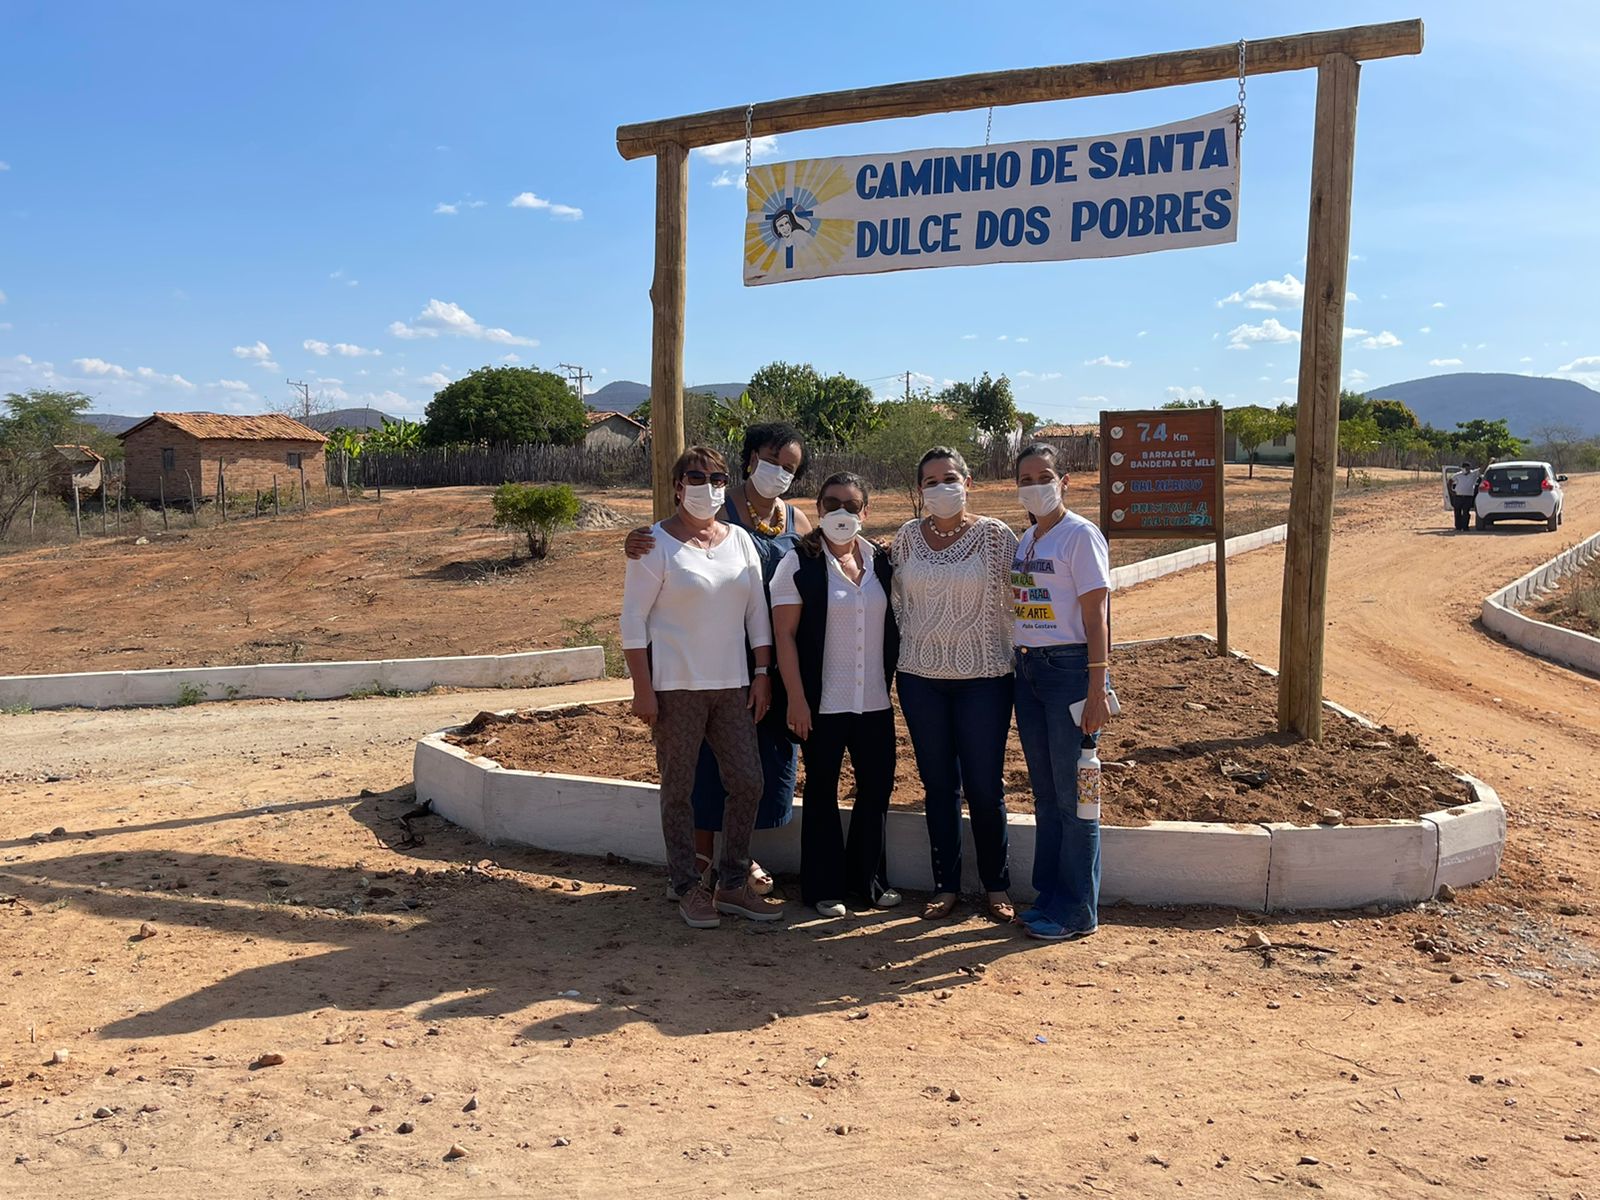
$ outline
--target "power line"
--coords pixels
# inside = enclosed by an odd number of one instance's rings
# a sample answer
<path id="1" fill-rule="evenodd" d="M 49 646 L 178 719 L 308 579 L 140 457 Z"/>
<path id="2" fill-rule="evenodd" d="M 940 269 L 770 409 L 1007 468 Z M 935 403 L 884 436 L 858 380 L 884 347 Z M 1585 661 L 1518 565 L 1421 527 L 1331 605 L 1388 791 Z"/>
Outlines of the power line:
<path id="1" fill-rule="evenodd" d="M 585 382 L 593 380 L 594 376 L 586 371 L 580 366 L 570 364 L 560 363 L 559 367 L 568 373 L 568 383 L 574 386 L 579 400 L 584 402 L 585 392 Z"/>

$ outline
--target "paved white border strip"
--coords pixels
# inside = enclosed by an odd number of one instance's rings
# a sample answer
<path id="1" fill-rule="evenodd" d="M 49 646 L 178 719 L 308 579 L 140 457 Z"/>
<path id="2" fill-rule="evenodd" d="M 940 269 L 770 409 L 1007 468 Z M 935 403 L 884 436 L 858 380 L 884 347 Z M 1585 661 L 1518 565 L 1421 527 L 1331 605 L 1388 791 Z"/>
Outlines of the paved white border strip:
<path id="1" fill-rule="evenodd" d="M 1600 532 L 1583 541 L 1485 598 L 1482 605 L 1482 620 L 1485 627 L 1505 637 L 1508 642 L 1532 653 L 1575 668 L 1600 675 L 1600 638 L 1528 617 L 1516 610 L 1523 604 L 1556 585 L 1562 577 L 1581 569 L 1600 556 Z"/>
<path id="2" fill-rule="evenodd" d="M 1110 573 L 1111 590 L 1122 589 L 1215 561 L 1217 547 L 1213 543 L 1116 567 Z M 1263 530 L 1226 539 L 1226 557 L 1231 559 L 1259 548 L 1286 541 L 1287 524 L 1280 524 Z"/>
<path id="3" fill-rule="evenodd" d="M 1504 851 L 1505 815 L 1495 792 L 1470 776 L 1458 775 L 1475 800 L 1410 821 L 1336 827 L 1158 821 L 1142 827 L 1102 826 L 1102 903 L 1213 905 L 1258 911 L 1413 903 L 1432 898 L 1443 884 L 1458 887 L 1493 877 Z M 415 751 L 414 773 L 418 800 L 487 840 L 597 856 L 612 853 L 643 863 L 664 864 L 657 785 L 585 776 L 505 769 L 444 740 L 454 727 L 423 737 Z M 932 890 L 924 816 L 896 808 L 888 816 L 889 879 L 896 887 Z M 803 801 L 795 798 L 796 819 L 783 828 L 756 833 L 755 853 L 769 869 L 798 872 Z M 1012 814 L 1009 819 L 1014 898 L 1028 900 L 1035 836 L 1031 814 Z M 970 828 L 963 820 L 967 890 L 977 892 Z M 1121 644 L 1118 648 L 1171 640 L 1213 640 L 1202 634 Z M 1328 708 L 1371 729 L 1373 722 L 1330 703 Z"/>
<path id="4" fill-rule="evenodd" d="M 339 662 L 320 662 L 0 677 L 0 708 L 25 706 L 37 710 L 65 707 L 104 708 L 263 698 L 318 700 L 336 698 L 362 692 L 415 692 L 438 686 L 473 688 L 532 687 L 602 678 L 605 668 L 603 647 L 585 647 L 496 655 Z"/>

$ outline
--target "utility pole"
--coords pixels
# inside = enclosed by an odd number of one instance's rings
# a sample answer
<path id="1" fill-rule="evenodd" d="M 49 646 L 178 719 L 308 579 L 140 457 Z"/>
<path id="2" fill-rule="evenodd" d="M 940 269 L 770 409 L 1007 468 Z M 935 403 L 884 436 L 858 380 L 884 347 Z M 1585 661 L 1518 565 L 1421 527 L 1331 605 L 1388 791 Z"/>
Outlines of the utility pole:
<path id="1" fill-rule="evenodd" d="M 287 384 L 299 393 L 299 418 L 302 422 L 306 422 L 312 414 L 312 403 L 309 384 L 301 381 L 286 380 Z"/>
<path id="2" fill-rule="evenodd" d="M 908 369 L 904 374 L 905 386 L 904 397 L 907 402 L 911 399 L 911 384 L 912 372 Z"/>
<path id="3" fill-rule="evenodd" d="M 588 373 L 580 366 L 562 363 L 558 365 L 568 373 L 568 380 L 575 388 L 577 395 L 581 402 L 585 400 L 585 383 L 594 379 L 593 375 Z"/>

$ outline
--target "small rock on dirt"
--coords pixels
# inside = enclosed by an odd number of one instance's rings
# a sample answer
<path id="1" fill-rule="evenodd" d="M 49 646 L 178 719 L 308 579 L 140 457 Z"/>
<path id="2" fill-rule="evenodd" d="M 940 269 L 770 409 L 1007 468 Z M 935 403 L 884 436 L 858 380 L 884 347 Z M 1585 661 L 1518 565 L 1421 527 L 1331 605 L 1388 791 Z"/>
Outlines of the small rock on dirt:
<path id="1" fill-rule="evenodd" d="M 1443 884 L 1438 888 L 1437 895 L 1437 899 L 1443 902 L 1450 902 L 1456 900 L 1456 892 L 1454 888 L 1447 884 Z"/>
<path id="2" fill-rule="evenodd" d="M 62 837 L 67 836 L 68 830 L 63 826 L 57 826 L 51 830 L 50 836 L 57 837 Z"/>
<path id="3" fill-rule="evenodd" d="M 409 1121 L 403 1121 L 396 1128 L 397 1134 L 404 1135 L 409 1135 L 415 1131 L 415 1127 L 413 1123 Z"/>
<path id="4" fill-rule="evenodd" d="M 268 1052 L 262 1054 L 249 1065 L 252 1070 L 281 1065 L 285 1062 L 285 1055 L 275 1052 Z"/>
<path id="5" fill-rule="evenodd" d="M 465 1112 L 474 1112 L 478 1110 L 479 1106 L 479 1101 L 478 1097 L 475 1093 L 467 1101 L 464 1105 L 462 1111 Z"/>
<path id="6" fill-rule="evenodd" d="M 62 1065 L 68 1062 L 70 1057 L 70 1052 L 65 1049 L 58 1049 L 53 1052 L 49 1061 L 49 1065 Z"/>
<path id="7" fill-rule="evenodd" d="M 1193 701 L 1186 701 L 1183 705 L 1183 709 L 1193 712 L 1200 712 L 1209 711 L 1210 706 L 1204 703 Z"/>
<path id="8" fill-rule="evenodd" d="M 446 1161 L 453 1161 L 467 1156 L 468 1152 L 465 1148 L 458 1144 L 452 1144 L 446 1152 L 444 1156 Z"/>
<path id="9" fill-rule="evenodd" d="M 1298 1165 L 1305 1166 L 1309 1166 L 1320 1165 L 1320 1159 L 1314 1156 L 1307 1154 L 1300 1156 Z"/>
<path id="10" fill-rule="evenodd" d="M 1332 826 L 1342 825 L 1344 818 L 1344 814 L 1340 809 L 1328 808 L 1322 810 L 1319 820 L 1320 824 Z"/>
<path id="11" fill-rule="evenodd" d="M 557 1136 L 552 1143 L 552 1147 L 557 1148 L 566 1147 L 570 1146 L 570 1139 L 563 1136 Z"/>
<path id="12" fill-rule="evenodd" d="M 1252 929 L 1246 935 L 1244 944 L 1251 948 L 1270 948 L 1272 943 L 1269 937 L 1259 929 Z"/>
<path id="13" fill-rule="evenodd" d="M 95 1119 L 100 1120 L 108 1119 L 114 1115 L 112 1110 L 104 1105 L 95 1109 L 92 1115 Z"/>

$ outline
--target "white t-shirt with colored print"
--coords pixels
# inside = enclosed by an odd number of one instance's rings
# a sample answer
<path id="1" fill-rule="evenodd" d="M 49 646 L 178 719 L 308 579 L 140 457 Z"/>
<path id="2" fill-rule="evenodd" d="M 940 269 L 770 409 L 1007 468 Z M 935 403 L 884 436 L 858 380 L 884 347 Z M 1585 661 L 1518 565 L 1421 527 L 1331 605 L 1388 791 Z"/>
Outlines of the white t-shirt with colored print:
<path id="1" fill-rule="evenodd" d="M 1110 589 L 1107 541 L 1096 525 L 1070 510 L 1042 538 L 1036 537 L 1036 526 L 1028 528 L 1020 540 L 1013 565 L 1014 644 L 1031 647 L 1086 643 L 1086 635 L 1078 597 L 1097 589 Z"/>

